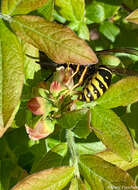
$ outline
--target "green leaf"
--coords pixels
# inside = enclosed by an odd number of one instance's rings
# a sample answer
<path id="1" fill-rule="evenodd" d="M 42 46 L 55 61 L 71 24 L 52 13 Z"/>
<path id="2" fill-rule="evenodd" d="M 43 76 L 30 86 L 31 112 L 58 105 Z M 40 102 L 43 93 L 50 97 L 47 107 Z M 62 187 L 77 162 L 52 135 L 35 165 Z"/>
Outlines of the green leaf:
<path id="1" fill-rule="evenodd" d="M 60 141 L 53 138 L 48 137 L 46 140 L 47 142 L 47 144 L 50 149 L 57 145 L 61 143 Z"/>
<path id="2" fill-rule="evenodd" d="M 18 129 L 16 129 L 13 131 L 5 134 L 3 138 L 0 139 L 0 149 L 3 150 L 1 154 L 0 159 L 4 159 L 8 157 L 9 158 L 14 161 L 17 159 L 18 161 L 19 156 L 26 151 L 27 151 L 28 140 L 29 140 L 26 133 L 24 128 L 22 127 Z M 20 140 L 21 139 L 23 140 Z"/>
<path id="3" fill-rule="evenodd" d="M 128 24 L 128 23 L 125 24 L 121 23 L 119 27 L 120 27 L 120 32 L 116 39 L 115 43 L 113 45 L 114 48 L 123 47 L 129 48 L 128 47 L 137 49 L 138 40 L 137 35 L 137 29 L 132 29 L 132 24 Z M 133 24 L 133 27 L 137 27 L 138 26 Z M 128 38 L 128 36 L 131 36 L 131 38 Z"/>
<path id="4" fill-rule="evenodd" d="M 14 166 L 13 168 L 13 163 L 12 165 L 10 160 L 0 160 L 0 186 L 1 188 L 0 189 L 3 190 L 8 190 L 10 185 L 10 178 L 11 176 L 10 177 L 11 169 L 13 172 Z"/>
<path id="5" fill-rule="evenodd" d="M 24 171 L 24 170 L 14 163 L 9 159 L 3 159 L 1 160 L 0 161 L 0 189 L 3 190 L 9 190 L 11 186 L 12 185 L 13 185 L 24 176 L 25 178 L 26 174 Z"/>
<path id="6" fill-rule="evenodd" d="M 1 5 L 1 9 L 3 14 L 7 14 L 11 12 L 9 11 L 11 11 L 15 8 L 16 2 L 16 0 L 2 0 Z"/>
<path id="7" fill-rule="evenodd" d="M 3 79 L 2 74 L 2 45 L 0 40 L 0 128 L 2 128 L 4 124 L 3 120 L 2 111 L 3 113 L 3 108 L 2 105 L 3 107 L 2 102 L 2 87 L 3 89 L 2 82 Z"/>
<path id="8" fill-rule="evenodd" d="M 29 140 L 28 143 L 29 144 L 28 149 L 29 147 L 28 151 L 29 151 L 33 154 L 34 158 L 33 161 L 33 165 L 35 165 L 39 162 L 43 155 L 45 155 L 47 153 L 47 149 L 46 144 L 44 140 L 39 141 L 39 143 L 36 141 Z M 22 147 L 19 146 L 18 148 L 18 152 L 20 150 L 21 152 Z"/>
<path id="9" fill-rule="evenodd" d="M 106 65 L 115 66 L 115 67 L 119 65 L 121 61 L 120 60 L 118 57 L 111 55 L 101 55 L 100 57 L 102 64 Z"/>
<path id="10" fill-rule="evenodd" d="M 0 29 L 1 27 L 0 34 L 0 55 L 1 59 L 0 64 L 0 110 L 1 114 L 0 123 L 0 136 L 4 135 L 3 134 L 11 124 L 14 118 L 18 108 L 19 101 L 21 94 L 24 79 L 24 75 L 23 62 L 24 62 L 23 55 L 22 46 L 19 41 L 16 37 L 6 26 L 3 22 L 4 21 L 0 20 Z"/>
<path id="11" fill-rule="evenodd" d="M 75 20 L 75 15 L 73 13 L 73 9 L 72 4 L 70 0 L 56 0 L 55 3 L 55 4 L 59 10 L 58 12 L 59 12 L 61 16 L 63 16 L 66 20 L 73 21 Z"/>
<path id="12" fill-rule="evenodd" d="M 80 109 L 82 110 L 71 111 L 63 113 L 62 115 L 58 120 L 59 125 L 64 128 L 69 129 L 74 128 L 81 119 L 82 121 L 82 119 L 88 111 L 88 109 Z"/>
<path id="13" fill-rule="evenodd" d="M 86 24 L 85 23 L 85 1 L 83 0 L 56 0 L 55 3 L 57 7 L 57 11 L 67 20 L 71 22 L 69 25 L 69 26 L 72 30 L 77 31 L 78 36 L 83 39 L 89 40 L 89 31 Z M 77 3 L 77 7 L 76 5 Z"/>
<path id="14" fill-rule="evenodd" d="M 105 17 L 104 13 L 104 9 L 103 6 L 98 3 L 94 1 L 94 2 L 87 6 L 86 11 L 86 17 L 91 21 L 95 23 L 99 23 L 103 21 L 104 21 Z"/>
<path id="15" fill-rule="evenodd" d="M 121 157 L 125 160 L 130 161 L 131 159 L 132 154 L 133 146 L 132 140 L 124 124 L 116 114 L 111 110 L 109 110 L 99 106 L 95 106 L 94 109 L 91 110 L 92 126 L 93 129 L 98 138 L 100 138 L 103 143 L 112 151 Z"/>
<path id="16" fill-rule="evenodd" d="M 78 32 L 79 37 L 83 39 L 89 40 L 89 36 L 90 36 L 88 27 L 87 26 L 85 23 L 80 23 L 79 27 Z"/>
<path id="17" fill-rule="evenodd" d="M 67 167 L 62 167 L 54 169 L 44 170 L 40 172 L 36 173 L 33 174 L 24 179 L 17 184 L 17 185 L 12 188 L 12 190 L 51 190 L 49 189 L 56 190 L 60 190 L 65 187 L 73 176 L 74 168 L 65 166 Z"/>
<path id="18" fill-rule="evenodd" d="M 107 190 L 119 189 L 121 190 L 125 189 L 125 187 L 130 189 L 131 190 L 134 188 L 131 186 L 135 186 L 133 180 L 129 174 L 121 169 L 111 164 L 96 156 L 92 155 L 82 155 L 80 158 L 80 168 L 81 174 L 87 181 L 93 190 L 97 190 L 98 189 L 102 190 L 106 189 Z"/>
<path id="19" fill-rule="evenodd" d="M 108 21 L 103 21 L 105 22 L 101 23 L 99 30 L 104 36 L 112 42 L 114 42 L 116 37 L 120 32 L 120 30 L 117 26 L 112 23 Z"/>
<path id="20" fill-rule="evenodd" d="M 134 76 L 130 77 L 127 77 L 110 86 L 110 88 L 106 91 L 104 95 L 97 100 L 97 104 L 100 105 L 101 105 L 106 108 L 114 108 L 120 106 L 125 106 L 129 104 L 131 104 L 137 101 L 138 99 L 138 77 Z"/>
<path id="21" fill-rule="evenodd" d="M 43 140 L 37 141 L 29 140 L 24 127 L 20 127 L 20 128 L 13 130 L 12 131 L 5 134 L 4 137 L 6 137 L 7 143 L 9 146 L 10 147 L 2 146 L 0 142 L 0 150 L 4 150 L 6 159 L 7 157 L 15 161 L 17 160 L 20 166 L 28 171 L 30 171 L 32 167 L 32 165 L 33 163 L 33 167 L 37 165 L 44 155 L 46 155 L 47 151 L 46 142 Z M 2 155 L 1 153 L 0 160 Z M 13 158 L 13 154 L 15 155 Z M 6 153 L 5 151 L 6 148 Z M 49 164 L 51 163 L 46 163 Z M 13 174 L 13 171 L 12 172 Z"/>
<path id="22" fill-rule="evenodd" d="M 104 20 L 113 16 L 114 16 L 118 9 L 119 9 L 120 5 L 119 1 L 115 2 L 114 0 L 103 0 L 101 1 L 97 0 L 93 0 L 91 3 L 86 6 L 86 17 L 91 21 L 97 23 L 103 22 Z"/>
<path id="23" fill-rule="evenodd" d="M 10 23 L 12 28 L 22 39 L 38 48 L 42 51 L 46 53 L 51 59 L 57 63 L 66 63 L 70 62 L 73 63 L 86 65 L 87 64 L 93 64 L 97 63 L 97 59 L 95 54 L 94 53 L 86 43 L 75 35 L 68 27 L 47 21 L 42 18 L 35 16 L 17 16 L 13 18 L 11 23 Z"/>
<path id="24" fill-rule="evenodd" d="M 98 156 L 107 161 L 119 167 L 124 170 L 127 170 L 135 167 L 138 166 L 138 158 L 137 160 L 138 156 L 138 149 L 134 149 L 134 151 L 132 153 L 132 158 L 131 162 L 128 162 L 124 160 L 123 159 L 112 152 L 108 150 L 98 153 L 97 156 Z"/>
<path id="25" fill-rule="evenodd" d="M 134 11 L 126 17 L 126 20 L 133 23 L 138 24 L 138 9 L 137 9 Z"/>
<path id="26" fill-rule="evenodd" d="M 138 8 L 138 1 L 134 0 L 123 0 L 123 3 L 128 7 L 130 8 L 128 9 L 133 9 L 133 10 L 137 8 Z"/>
<path id="27" fill-rule="evenodd" d="M 54 6 L 54 0 L 48 0 L 46 4 L 42 7 L 38 9 L 37 8 L 37 13 L 40 13 L 38 14 L 44 17 L 44 18 L 51 21 L 53 16 Z"/>
<path id="28" fill-rule="evenodd" d="M 76 150 L 79 155 L 84 154 L 95 154 L 103 151 L 107 148 L 105 146 L 102 142 L 98 141 L 100 142 L 86 143 L 77 143 L 75 144 Z"/>
<path id="29" fill-rule="evenodd" d="M 62 115 L 58 120 L 58 124 L 62 127 L 68 129 L 73 129 L 73 132 L 78 135 L 78 136 L 83 138 L 87 137 L 90 132 L 90 113 L 88 109 L 83 109 L 75 111 L 70 111 L 62 114 Z"/>
<path id="30" fill-rule="evenodd" d="M 121 1 L 123 0 L 119 0 L 116 2 L 113 0 L 102 0 L 100 3 L 99 0 L 96 0 L 96 2 L 100 4 L 104 9 L 105 15 L 105 19 L 113 17 L 117 12 L 117 11 L 120 7 Z"/>
<path id="31" fill-rule="evenodd" d="M 133 104 L 132 104 L 130 108 L 130 112 L 129 113 L 125 112 L 125 113 L 121 115 L 121 119 L 129 129 L 130 130 L 133 137 L 136 141 L 138 144 L 138 126 L 137 128 L 138 120 L 138 113 L 137 115 L 138 111 L 138 102 L 137 102 Z"/>
<path id="32" fill-rule="evenodd" d="M 28 14 L 30 12 L 43 6 L 48 0 L 22 0 L 19 1 L 15 0 L 3 0 L 2 3 L 2 13 L 5 14 L 11 15 L 24 14 Z"/>
<path id="33" fill-rule="evenodd" d="M 6 138 L 4 146 L 0 141 L 0 150 L 3 150 L 0 159 L 7 158 L 7 157 L 14 161 L 18 161 L 18 162 L 23 168 L 27 169 L 27 171 L 31 169 L 32 166 L 32 161 L 33 163 L 33 164 L 38 163 L 38 162 L 46 152 L 46 145 L 44 141 L 45 140 L 38 141 L 40 142 L 36 141 L 29 140 L 29 139 L 26 132 L 24 127 L 20 127 L 20 128 L 12 130 L 12 131 L 5 134 L 3 138 L 0 139 L 1 140 Z"/>
<path id="34" fill-rule="evenodd" d="M 73 13 L 75 16 L 76 20 L 82 21 L 84 19 L 85 9 L 85 0 L 72 0 L 72 3 Z"/>
<path id="35" fill-rule="evenodd" d="M 75 127 L 72 131 L 79 137 L 82 138 L 86 138 L 90 133 L 91 132 L 90 127 L 90 111 L 86 111 L 88 112 L 84 115 L 83 116 L 82 118 L 79 118 L 80 120 L 79 119 Z"/>
<path id="36" fill-rule="evenodd" d="M 87 190 L 85 184 L 83 184 L 81 180 L 76 178 L 73 178 L 71 182 L 71 184 L 69 190 Z"/>
<path id="37" fill-rule="evenodd" d="M 78 20 L 79 21 L 83 20 L 85 7 L 85 1 L 83 0 L 56 0 L 55 3 L 55 4 L 59 9 L 60 14 L 67 20 L 70 21 L 74 21 Z M 76 5 L 77 3 L 77 7 Z"/>
<path id="38" fill-rule="evenodd" d="M 136 70 L 137 72 L 137 66 L 136 61 L 138 61 L 138 50 L 132 49 L 127 49 L 125 50 L 129 52 L 125 53 L 117 53 L 117 55 L 119 58 L 121 62 L 121 66 L 122 65 L 127 69 L 129 69 L 128 73 L 129 72 L 131 72 L 131 70 Z M 126 69 L 122 68 L 124 71 L 125 73 L 125 70 Z M 118 69 L 120 69 L 119 67 Z M 127 70 L 126 71 L 127 73 Z"/>
<path id="39" fill-rule="evenodd" d="M 74 178 L 71 180 L 71 184 L 69 190 L 78 190 L 78 182 L 76 178 Z"/>
<path id="40" fill-rule="evenodd" d="M 91 190 L 91 188 L 87 181 L 85 180 L 84 180 L 86 188 L 86 190 Z"/>
<path id="41" fill-rule="evenodd" d="M 138 169 L 138 166 L 129 170 L 128 171 L 128 172 L 132 177 L 133 178 L 137 188 L 138 184 L 138 171 L 137 173 Z"/>
<path id="42" fill-rule="evenodd" d="M 62 143 L 58 145 L 57 145 L 49 151 L 49 152 L 42 156 L 42 157 L 33 167 L 31 171 L 31 173 L 37 172 L 42 170 L 50 168 L 55 167 L 61 166 L 61 164 L 65 155 L 66 155 L 67 151 L 67 144 L 63 143 Z"/>
<path id="43" fill-rule="evenodd" d="M 29 79 L 33 79 L 34 77 L 35 71 L 36 73 L 39 69 L 40 71 L 40 65 L 35 62 L 36 60 L 29 57 L 27 55 L 33 56 L 34 57 L 39 57 L 39 54 L 38 49 L 37 49 L 33 46 L 27 43 L 25 44 L 24 45 L 24 50 L 25 54 L 28 54 L 24 56 L 26 57 L 25 58 L 24 65 L 25 78 L 26 80 Z"/>

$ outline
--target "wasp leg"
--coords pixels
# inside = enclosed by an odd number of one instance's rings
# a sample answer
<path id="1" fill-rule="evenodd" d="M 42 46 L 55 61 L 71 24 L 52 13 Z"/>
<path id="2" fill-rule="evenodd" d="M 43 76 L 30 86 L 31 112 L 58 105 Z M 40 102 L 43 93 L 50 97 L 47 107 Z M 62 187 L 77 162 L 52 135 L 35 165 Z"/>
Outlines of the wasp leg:
<path id="1" fill-rule="evenodd" d="M 79 71 L 80 65 L 78 64 L 75 71 L 71 77 L 71 80 Z"/>
<path id="2" fill-rule="evenodd" d="M 87 66 L 86 66 L 82 74 L 81 75 L 81 76 L 77 84 L 76 84 L 72 87 L 71 91 L 75 89 L 77 87 L 82 84 L 84 77 L 87 71 Z M 77 69 L 76 68 L 76 70 L 77 70 Z"/>
<path id="3" fill-rule="evenodd" d="M 66 69 L 68 73 L 70 69 L 70 63 L 67 63 L 67 68 Z"/>
<path id="4" fill-rule="evenodd" d="M 51 73 L 44 81 L 46 82 L 47 81 L 53 76 L 53 73 Z"/>

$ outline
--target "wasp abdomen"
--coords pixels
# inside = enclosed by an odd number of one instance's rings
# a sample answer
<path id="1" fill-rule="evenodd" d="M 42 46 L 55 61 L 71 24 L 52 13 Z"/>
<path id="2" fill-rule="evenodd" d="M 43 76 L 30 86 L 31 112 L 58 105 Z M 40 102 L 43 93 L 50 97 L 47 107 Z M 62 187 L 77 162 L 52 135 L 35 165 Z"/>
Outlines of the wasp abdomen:
<path id="1" fill-rule="evenodd" d="M 109 88 L 111 82 L 112 74 L 111 70 L 106 67 L 102 65 L 100 66 L 99 67 L 97 71 L 88 82 L 84 88 L 82 93 L 81 94 L 79 98 L 79 100 L 89 102 L 96 100 L 98 97 L 102 96 L 105 91 Z"/>

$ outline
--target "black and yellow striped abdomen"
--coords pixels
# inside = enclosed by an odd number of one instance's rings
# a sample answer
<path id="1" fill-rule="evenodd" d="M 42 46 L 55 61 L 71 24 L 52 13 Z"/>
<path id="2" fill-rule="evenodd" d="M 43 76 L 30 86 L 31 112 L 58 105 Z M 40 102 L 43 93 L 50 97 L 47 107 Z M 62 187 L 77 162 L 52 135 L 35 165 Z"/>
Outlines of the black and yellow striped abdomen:
<path id="1" fill-rule="evenodd" d="M 79 100 L 89 102 L 96 100 L 98 97 L 102 96 L 105 91 L 109 88 L 111 82 L 112 74 L 111 70 L 108 68 L 102 65 L 100 66 L 99 67 L 97 71 L 88 82 L 84 88 L 83 91 L 79 97 Z"/>

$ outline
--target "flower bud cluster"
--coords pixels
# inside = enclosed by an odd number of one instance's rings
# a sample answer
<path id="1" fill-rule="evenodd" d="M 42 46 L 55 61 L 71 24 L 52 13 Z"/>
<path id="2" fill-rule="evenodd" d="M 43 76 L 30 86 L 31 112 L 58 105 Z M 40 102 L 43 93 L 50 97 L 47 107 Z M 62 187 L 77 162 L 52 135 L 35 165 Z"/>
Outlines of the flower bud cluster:
<path id="1" fill-rule="evenodd" d="M 41 139 L 46 137 L 52 133 L 54 129 L 55 122 L 54 118 L 53 120 L 48 119 L 51 112 L 56 110 L 50 102 L 45 98 L 40 96 L 37 96 L 32 98 L 28 101 L 27 106 L 29 110 L 32 114 L 32 122 L 26 124 L 26 132 L 27 132 L 30 139 L 37 140 Z M 54 98 L 57 100 L 63 100 L 64 98 L 63 92 L 64 90 L 72 88 L 73 84 L 73 80 L 71 76 L 72 76 L 73 72 L 71 68 L 68 69 L 68 70 L 63 67 L 61 67 L 57 69 L 57 70 L 54 74 L 54 78 L 52 83 L 50 85 L 49 90 L 49 94 L 51 94 L 53 98 Z M 48 89 L 45 89 L 46 85 L 42 84 L 41 84 L 39 88 L 44 90 L 44 91 Z"/>

